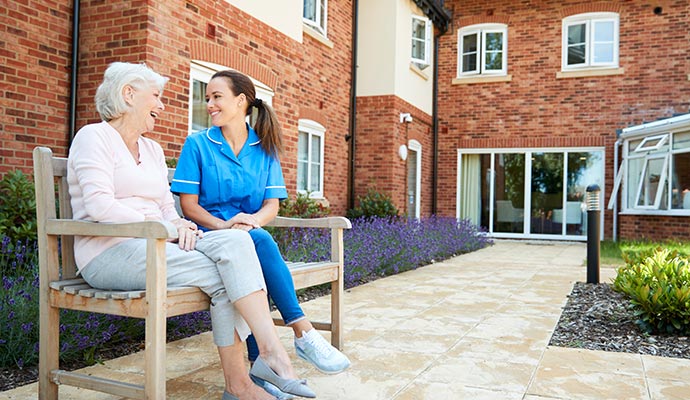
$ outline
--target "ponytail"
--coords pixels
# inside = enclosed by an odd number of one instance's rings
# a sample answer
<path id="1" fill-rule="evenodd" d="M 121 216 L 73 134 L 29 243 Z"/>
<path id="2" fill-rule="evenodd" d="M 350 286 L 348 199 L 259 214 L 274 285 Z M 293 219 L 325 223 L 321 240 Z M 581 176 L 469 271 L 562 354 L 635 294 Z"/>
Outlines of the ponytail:
<path id="1" fill-rule="evenodd" d="M 271 106 L 265 103 L 260 99 L 257 98 L 249 104 L 253 107 L 257 109 L 257 118 L 254 124 L 254 128 L 261 141 L 262 148 L 268 153 L 277 158 L 281 155 L 283 150 L 282 137 L 282 131 L 277 116 Z M 251 106 L 247 111 L 251 114 Z"/>

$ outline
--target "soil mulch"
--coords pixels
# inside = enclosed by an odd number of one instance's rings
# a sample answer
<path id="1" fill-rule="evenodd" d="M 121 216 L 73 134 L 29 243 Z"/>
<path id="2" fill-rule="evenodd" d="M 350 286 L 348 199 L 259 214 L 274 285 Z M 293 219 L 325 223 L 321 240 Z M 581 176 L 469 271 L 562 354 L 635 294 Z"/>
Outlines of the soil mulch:
<path id="1" fill-rule="evenodd" d="M 690 339 L 686 336 L 662 335 L 648 335 L 635 324 L 636 319 L 630 302 L 619 293 L 613 291 L 609 284 L 589 284 L 577 282 L 574 286 L 549 344 L 555 346 L 652 355 L 666 357 L 686 358 L 690 359 Z"/>

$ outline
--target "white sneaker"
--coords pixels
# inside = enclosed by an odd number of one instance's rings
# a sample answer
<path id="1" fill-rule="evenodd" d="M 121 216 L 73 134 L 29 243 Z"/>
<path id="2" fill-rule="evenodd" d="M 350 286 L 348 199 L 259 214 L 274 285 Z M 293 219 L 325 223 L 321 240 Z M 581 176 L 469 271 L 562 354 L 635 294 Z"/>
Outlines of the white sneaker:
<path id="1" fill-rule="evenodd" d="M 296 352 L 299 357 L 312 364 L 320 371 L 327 374 L 336 374 L 342 372 L 350 366 L 350 360 L 342 353 L 325 340 L 314 328 L 307 332 L 302 331 L 303 337 L 294 339 Z"/>

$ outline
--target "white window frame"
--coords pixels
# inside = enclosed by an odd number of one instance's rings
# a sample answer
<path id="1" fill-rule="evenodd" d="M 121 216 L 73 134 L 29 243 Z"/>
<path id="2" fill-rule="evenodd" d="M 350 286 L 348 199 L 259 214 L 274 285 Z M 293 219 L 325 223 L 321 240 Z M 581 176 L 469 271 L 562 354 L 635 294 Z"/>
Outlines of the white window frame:
<path id="1" fill-rule="evenodd" d="M 430 64 L 431 40 L 431 30 L 432 24 L 428 18 L 416 15 L 412 15 L 412 22 L 411 27 L 414 27 L 415 21 L 424 24 L 425 34 L 425 38 L 418 38 L 414 36 L 414 29 L 412 29 L 411 36 L 411 62 L 417 64 L 421 68 L 427 68 Z M 423 46 L 423 58 L 415 58 L 412 50 L 416 41 Z"/>
<path id="2" fill-rule="evenodd" d="M 229 70 L 230 68 L 217 64 L 209 62 L 194 60 L 190 65 L 188 116 L 188 135 L 190 135 L 198 130 L 193 129 L 192 123 L 193 111 L 193 102 L 194 98 L 193 85 L 194 80 L 200 81 L 208 84 L 208 83 L 215 72 L 222 70 Z M 272 100 L 274 96 L 274 91 L 266 85 L 254 79 L 250 75 L 250 78 L 254 84 L 256 93 L 256 97 L 270 105 L 272 105 Z M 205 98 L 205 93 L 203 93 L 201 97 Z"/>
<path id="3" fill-rule="evenodd" d="M 303 22 L 312 28 L 325 37 L 327 36 L 328 5 L 328 0 L 313 0 L 316 6 L 315 9 L 315 15 L 312 17 L 305 17 L 303 11 Z M 303 1 L 303 10 L 306 10 L 306 7 Z"/>
<path id="4" fill-rule="evenodd" d="M 309 193 L 309 197 L 319 199 L 324 198 L 324 162 L 325 134 L 326 130 L 324 126 L 315 121 L 308 119 L 300 119 L 298 122 L 298 131 L 301 133 L 306 133 L 308 142 L 307 147 L 307 159 L 306 161 L 307 175 L 306 189 L 297 187 L 297 192 L 301 194 Z M 318 184 L 319 190 L 313 191 L 309 191 L 312 185 L 312 176 L 311 171 L 313 150 L 312 149 L 313 137 L 319 137 L 321 144 L 319 158 L 320 163 L 319 168 L 319 180 Z M 300 166 L 304 161 L 299 159 L 299 153 L 298 151 L 297 168 L 297 175 L 299 181 L 299 170 Z M 298 134 L 298 142 L 301 135 Z"/>
<path id="5" fill-rule="evenodd" d="M 619 65 L 619 14 L 608 12 L 602 12 L 600 13 L 589 13 L 579 14 L 567 17 L 562 20 L 562 70 L 567 71 L 587 69 L 610 68 L 617 68 Z M 613 25 L 613 37 L 612 41 L 613 51 L 611 62 L 597 62 L 593 60 L 594 48 L 597 42 L 595 42 L 596 24 L 603 22 L 611 22 Z M 585 25 L 585 59 L 583 63 L 568 65 L 568 28 L 575 25 Z"/>
<path id="6" fill-rule="evenodd" d="M 507 25 L 503 24 L 479 24 L 462 28 L 458 30 L 458 50 L 457 73 L 458 78 L 464 77 L 482 75 L 498 76 L 507 75 L 508 41 L 508 32 Z M 487 70 L 485 60 L 487 50 L 485 47 L 487 33 L 501 33 L 503 37 L 503 46 L 501 50 L 502 56 L 502 64 L 501 69 L 495 69 Z M 477 67 L 476 69 L 463 72 L 463 41 L 464 37 L 477 34 Z"/>
<path id="7" fill-rule="evenodd" d="M 416 166 L 415 199 L 415 212 L 414 218 L 419 219 L 421 214 L 421 183 L 422 151 L 422 147 L 421 143 L 414 139 L 410 139 L 407 146 L 411 151 L 415 152 L 416 158 Z"/>

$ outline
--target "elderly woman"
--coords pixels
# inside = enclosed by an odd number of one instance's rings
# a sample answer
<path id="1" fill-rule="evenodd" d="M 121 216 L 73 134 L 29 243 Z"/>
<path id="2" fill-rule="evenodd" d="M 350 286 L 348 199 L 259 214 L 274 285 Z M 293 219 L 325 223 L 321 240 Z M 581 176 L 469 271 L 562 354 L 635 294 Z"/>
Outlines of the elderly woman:
<path id="1" fill-rule="evenodd" d="M 178 217 L 167 181 L 167 170 L 162 149 L 156 142 L 141 135 L 153 130 L 160 113 L 165 109 L 160 96 L 167 80 L 143 64 L 113 63 L 107 69 L 96 94 L 96 108 L 104 122 L 84 126 L 76 136 L 70 149 L 68 164 L 68 180 L 74 218 L 105 223 L 119 223 L 153 220 L 167 221 L 177 228 L 179 236 L 177 243 L 167 243 L 167 286 L 197 286 L 210 296 L 213 337 L 219 352 L 226 383 L 222 400 L 243 399 L 273 399 L 270 395 L 252 383 L 245 367 L 241 342 L 252 332 L 260 347 L 261 355 L 250 371 L 251 375 L 274 384 L 284 392 L 303 397 L 316 397 L 305 381 L 297 379 L 287 354 L 279 340 L 270 315 L 261 268 L 249 233 L 241 230 L 219 230 L 203 235 L 192 222 Z M 92 286 L 105 289 L 136 290 L 145 288 L 146 243 L 142 238 L 76 237 L 75 255 L 80 274 Z"/>

